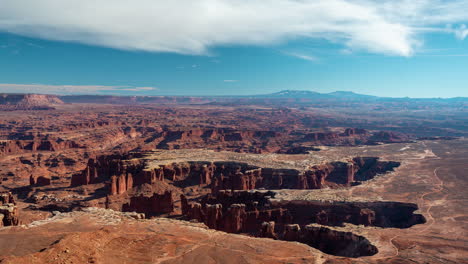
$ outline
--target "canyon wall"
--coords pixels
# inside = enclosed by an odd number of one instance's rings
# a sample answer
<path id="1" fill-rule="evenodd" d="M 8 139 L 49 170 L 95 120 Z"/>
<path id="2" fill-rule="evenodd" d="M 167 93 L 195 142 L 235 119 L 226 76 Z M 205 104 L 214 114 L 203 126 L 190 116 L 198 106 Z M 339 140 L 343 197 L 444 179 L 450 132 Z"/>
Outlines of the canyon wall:
<path id="1" fill-rule="evenodd" d="M 146 217 L 149 217 L 167 213 L 170 213 L 174 211 L 174 203 L 172 197 L 172 192 L 167 191 L 162 194 L 155 193 L 149 197 L 142 195 L 130 197 L 130 202 L 123 204 L 121 211 L 126 212 L 131 212 L 144 213 Z"/>
<path id="2" fill-rule="evenodd" d="M 350 186 L 354 184 L 371 179 L 376 175 L 391 171 L 401 164 L 391 161 L 381 161 L 375 157 L 359 157 L 343 162 L 331 162 L 312 166 L 306 170 L 262 168 L 245 163 L 233 162 L 210 162 L 196 161 L 173 163 L 148 168 L 146 163 L 141 154 L 132 155 L 118 155 L 100 156 L 95 159 L 90 159 L 86 168 L 81 174 L 77 174 L 72 177 L 71 186 L 76 186 L 104 182 L 109 184 L 109 193 L 112 195 L 124 193 L 135 185 L 150 184 L 160 181 L 168 180 L 181 186 L 201 185 L 210 187 L 213 193 L 223 190 L 249 190 L 261 188 L 270 189 L 317 189 L 328 187 Z"/>
<path id="3" fill-rule="evenodd" d="M 306 225 L 310 223 L 317 223 L 322 225 L 335 226 L 341 226 L 345 223 L 351 223 L 356 225 L 375 226 L 387 228 L 408 228 L 414 225 L 425 223 L 426 219 L 420 214 L 413 214 L 419 207 L 415 204 L 411 203 L 389 202 L 330 202 L 308 201 L 272 201 L 272 206 L 287 209 L 293 218 L 295 223 Z"/>
<path id="4" fill-rule="evenodd" d="M 83 148 L 83 146 L 73 141 L 69 140 L 64 140 L 56 138 L 36 136 L 33 140 L 0 140 L 0 156 L 5 155 L 17 154 L 30 152 L 45 151 L 58 151 L 75 148 Z"/>
<path id="5" fill-rule="evenodd" d="M 333 255 L 352 257 L 369 256 L 377 253 L 378 249 L 365 238 L 349 232 L 340 231 L 321 225 L 331 223 L 316 223 L 312 218 L 306 223 L 303 217 L 291 211 L 295 208 L 287 207 L 281 207 L 270 200 L 274 194 L 271 190 L 266 192 L 238 191 L 220 191 L 215 195 L 211 194 L 206 196 L 198 202 L 189 202 L 185 196 L 181 194 L 182 213 L 186 218 L 204 223 L 210 228 L 231 233 L 242 233 L 256 236 L 304 243 Z M 367 206 L 379 212 L 375 214 L 383 218 L 392 217 L 393 213 L 388 216 L 388 210 L 382 210 L 387 214 L 383 215 L 375 208 L 380 208 L 381 204 Z M 363 218 L 360 209 L 356 212 L 350 212 L 345 220 L 352 222 L 352 217 Z M 397 205 L 398 209 L 407 205 Z M 372 209 L 367 209 L 370 215 Z M 310 207 L 305 207 L 305 212 Z M 351 202 L 350 207 L 355 206 Z M 369 225 L 375 225 L 371 221 Z"/>
<path id="6" fill-rule="evenodd" d="M 313 223 L 331 226 L 341 226 L 345 223 L 351 223 L 356 225 L 375 226 L 387 228 L 408 228 L 414 225 L 425 223 L 425 219 L 422 215 L 413 213 L 419 208 L 416 204 L 395 202 L 326 202 L 293 200 L 295 201 L 279 201 L 272 199 L 276 193 L 269 191 L 265 192 L 255 191 L 221 191 L 216 194 L 208 194 L 198 202 L 192 203 L 188 202 L 185 196 L 181 195 L 182 209 L 182 214 L 191 219 L 195 219 L 206 224 L 211 228 L 227 231 L 226 227 L 230 225 L 230 221 L 235 219 L 240 225 L 236 232 L 260 233 L 261 225 L 265 222 L 275 221 L 277 229 L 283 229 L 284 225 L 294 223 L 303 226 Z M 217 209 L 215 221 L 211 218 L 214 205 Z M 231 218 L 235 210 L 237 217 Z"/>

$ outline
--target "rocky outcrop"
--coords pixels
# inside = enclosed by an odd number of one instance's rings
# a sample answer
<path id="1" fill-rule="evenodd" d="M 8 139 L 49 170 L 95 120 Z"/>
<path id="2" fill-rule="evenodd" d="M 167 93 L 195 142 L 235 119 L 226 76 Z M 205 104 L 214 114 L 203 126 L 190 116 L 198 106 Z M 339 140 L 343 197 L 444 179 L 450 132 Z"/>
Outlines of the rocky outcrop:
<path id="1" fill-rule="evenodd" d="M 105 155 L 89 159 L 86 168 L 80 173 L 72 175 L 71 184 L 72 187 L 77 186 L 105 182 L 109 183 L 109 194 L 113 195 L 125 193 L 127 190 L 132 189 L 136 180 L 139 185 L 156 181 L 154 173 L 145 170 L 144 160 L 134 159 L 134 158 L 142 156 L 138 155 L 134 156 L 131 154 L 127 155 Z M 137 179 L 133 176 L 136 175 Z"/>
<path id="2" fill-rule="evenodd" d="M 30 185 L 35 186 L 46 186 L 51 184 L 51 178 L 47 176 L 35 176 L 31 175 L 30 178 Z"/>
<path id="3" fill-rule="evenodd" d="M 366 135 L 370 133 L 367 130 L 358 128 L 346 128 L 343 134 L 345 135 L 343 136 L 349 136 L 362 135 Z"/>
<path id="4" fill-rule="evenodd" d="M 205 217 L 205 221 L 207 226 L 214 229 L 218 229 L 222 227 L 223 223 L 222 224 L 223 218 L 222 205 L 220 204 L 206 204 L 205 206 L 205 210 L 206 214 Z"/>
<path id="5" fill-rule="evenodd" d="M 19 224 L 18 211 L 15 200 L 12 195 L 11 192 L 0 192 L 0 227 L 3 226 L 12 226 L 17 225 Z"/>
<path id="6" fill-rule="evenodd" d="M 282 237 L 283 240 L 290 241 L 299 241 L 301 237 L 301 229 L 300 225 L 296 224 L 286 224 L 285 226 L 284 224 L 284 229 Z"/>
<path id="7" fill-rule="evenodd" d="M 121 210 L 124 212 L 131 212 L 144 213 L 147 217 L 152 216 L 169 213 L 173 212 L 174 206 L 172 197 L 172 193 L 168 191 L 164 192 L 166 193 L 160 194 L 155 193 L 150 197 L 142 195 L 133 197 L 130 198 L 130 202 L 123 205 Z"/>
<path id="8" fill-rule="evenodd" d="M 269 221 L 271 222 L 264 222 L 262 223 L 260 232 L 259 236 L 262 237 L 276 239 L 278 238 L 277 234 L 275 232 L 275 222 L 273 221 Z"/>
<path id="9" fill-rule="evenodd" d="M 205 196 L 200 202 L 195 202 L 189 203 L 185 197 L 181 195 L 182 207 L 182 213 L 189 219 L 193 219 L 205 223 L 208 227 L 219 230 L 231 233 L 248 233 L 262 236 L 267 231 L 271 233 L 268 237 L 272 237 L 274 232 L 270 232 L 268 228 L 264 227 L 264 222 L 276 222 L 285 223 L 290 221 L 290 216 L 283 208 L 269 208 L 266 203 L 268 202 L 268 197 L 265 193 L 255 192 L 240 192 L 220 191 L 216 196 L 212 195 Z"/>
<path id="10" fill-rule="evenodd" d="M 258 235 L 262 233 L 262 224 L 265 222 L 277 221 L 282 222 L 288 221 L 289 216 L 285 214 L 285 210 L 280 209 L 271 209 L 264 207 L 264 203 L 267 201 L 262 193 L 256 192 L 237 192 L 221 191 L 216 196 L 210 195 L 206 196 L 199 202 L 188 203 L 184 195 L 181 196 L 182 206 L 182 213 L 189 219 L 193 219 L 206 224 L 208 227 L 219 230 L 231 233 L 250 233 Z M 257 209 L 260 203 L 261 209 Z"/>
<path id="11" fill-rule="evenodd" d="M 16 204 L 15 200 L 11 192 L 0 192 L 0 205 L 12 203 L 10 204 Z"/>
<path id="12" fill-rule="evenodd" d="M 113 195 L 126 193 L 128 189 L 129 190 L 133 188 L 133 177 L 131 173 L 127 173 L 129 174 L 122 174 L 118 176 L 115 176 L 115 175 L 111 177 L 111 181 L 110 194 Z"/>
<path id="13" fill-rule="evenodd" d="M 245 205 L 243 204 L 234 204 L 230 205 L 225 215 L 224 226 L 223 230 L 230 233 L 240 233 L 242 230 L 247 215 L 245 209 Z"/>

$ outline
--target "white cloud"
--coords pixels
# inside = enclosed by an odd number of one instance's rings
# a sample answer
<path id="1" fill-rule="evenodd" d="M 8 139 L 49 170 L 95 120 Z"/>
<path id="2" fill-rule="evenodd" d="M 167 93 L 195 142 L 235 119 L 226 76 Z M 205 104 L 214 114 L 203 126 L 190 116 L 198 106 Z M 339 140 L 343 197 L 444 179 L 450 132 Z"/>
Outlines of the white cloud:
<path id="1" fill-rule="evenodd" d="M 127 91 L 138 92 L 145 92 L 157 90 L 159 89 L 155 87 L 141 87 L 119 86 L 86 85 L 58 85 L 36 84 L 12 84 L 0 83 L 0 92 L 7 93 L 31 93 L 54 94 L 103 94 L 111 92 Z"/>
<path id="2" fill-rule="evenodd" d="M 226 80 L 223 80 L 223 82 L 230 83 L 238 82 L 238 80 L 231 80 L 233 79 L 229 80 L 230 79 Z"/>
<path id="3" fill-rule="evenodd" d="M 455 29 L 454 32 L 457 38 L 461 40 L 464 40 L 468 35 L 468 29 L 465 24 L 462 24 L 459 28 Z"/>
<path id="4" fill-rule="evenodd" d="M 212 46 L 237 44 L 248 45 L 262 45 L 282 42 L 299 37 L 324 39 L 344 45 L 349 50 L 363 50 L 376 53 L 405 56 L 410 56 L 421 42 L 421 28 L 440 28 L 442 24 L 452 23 L 457 24 L 468 20 L 468 0 L 268 0 L 132 0 L 0 0 L 0 30 L 29 36 L 55 40 L 77 42 L 122 49 L 158 52 L 174 52 L 186 54 L 206 54 Z M 463 31 L 456 36 L 467 37 Z"/>

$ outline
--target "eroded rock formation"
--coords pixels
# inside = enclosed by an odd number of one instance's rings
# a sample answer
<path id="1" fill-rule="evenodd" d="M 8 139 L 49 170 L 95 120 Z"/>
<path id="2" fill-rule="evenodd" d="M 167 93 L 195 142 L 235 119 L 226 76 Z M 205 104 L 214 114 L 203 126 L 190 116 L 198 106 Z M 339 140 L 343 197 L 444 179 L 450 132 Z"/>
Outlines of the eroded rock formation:
<path id="1" fill-rule="evenodd" d="M 261 188 L 272 189 L 319 189 L 325 187 L 331 187 L 350 186 L 359 182 L 371 179 L 378 174 L 390 171 L 399 166 L 399 162 L 381 161 L 375 157 L 357 157 L 352 160 L 326 163 L 312 166 L 304 171 L 293 169 L 283 169 L 263 168 L 239 162 L 215 162 L 195 161 L 172 163 L 149 168 L 142 156 L 122 155 L 112 155 L 108 156 L 100 156 L 95 159 L 90 159 L 86 168 L 82 173 L 73 175 L 71 186 L 76 186 L 108 181 L 110 195 L 123 194 L 134 186 L 146 183 L 150 184 L 167 179 L 185 186 L 195 185 L 210 186 L 213 193 L 223 190 L 249 190 Z"/>
<path id="2" fill-rule="evenodd" d="M 127 212 L 133 212 L 144 213 L 147 217 L 167 213 L 171 213 L 174 209 L 174 205 L 172 197 L 172 193 L 168 191 L 164 192 L 166 193 L 160 194 L 155 193 L 150 197 L 142 195 L 131 197 L 129 203 L 123 205 L 122 211 Z"/>
<path id="3" fill-rule="evenodd" d="M 378 250 L 365 238 L 349 232 L 338 231 L 321 225 L 326 224 L 330 225 L 326 211 L 320 211 L 314 218 L 303 212 L 309 210 L 307 206 L 301 212 L 294 212 L 297 208 L 287 206 L 283 208 L 278 204 L 272 203 L 269 197 L 274 196 L 273 192 L 221 191 L 214 195 L 208 195 L 199 202 L 188 202 L 185 196 L 181 196 L 183 214 L 188 218 L 202 222 L 211 228 L 231 233 L 244 233 L 268 238 L 302 242 L 330 254 L 341 256 L 352 257 L 368 256 L 376 254 Z M 379 224 L 373 221 L 377 215 L 387 223 L 391 223 L 394 213 L 388 213 L 388 209 L 384 207 L 383 212 L 375 209 L 378 213 L 370 209 L 362 209 L 355 212 L 350 212 L 341 220 L 349 222 L 353 222 L 355 218 L 371 225 Z M 367 206 L 372 208 L 382 206 L 381 204 Z M 404 205 L 400 205 L 403 209 L 399 212 L 403 214 L 405 210 Z"/>
<path id="4" fill-rule="evenodd" d="M 417 224 L 421 224 L 426 222 L 425 218 L 420 214 L 413 214 L 418 208 L 417 204 L 410 203 L 388 202 L 330 202 L 308 201 L 272 201 L 273 207 L 280 207 L 288 210 L 294 219 L 294 223 L 305 225 L 312 223 L 317 223 L 322 225 L 335 226 L 341 226 L 345 223 L 351 223 L 356 225 L 401 228 L 408 228 Z"/>
<path id="5" fill-rule="evenodd" d="M 215 229 L 231 233 L 249 233 L 257 235 L 265 234 L 269 232 L 269 237 L 273 237 L 273 233 L 270 229 L 273 224 L 270 224 L 270 227 L 264 227 L 264 223 L 276 222 L 285 223 L 289 223 L 291 218 L 287 211 L 281 208 L 268 208 L 268 197 L 264 193 L 256 192 L 242 192 L 220 191 L 216 196 L 210 195 L 206 196 L 199 202 L 195 202 L 189 203 L 183 194 L 181 195 L 182 207 L 182 213 L 190 219 L 194 219 L 205 224 L 209 227 Z"/>
<path id="6" fill-rule="evenodd" d="M 0 155 L 7 155 L 24 153 L 42 151 L 58 151 L 67 149 L 78 148 L 82 148 L 84 147 L 75 142 L 70 140 L 65 140 L 58 138 L 38 136 L 34 136 L 34 139 L 30 140 L 6 140 L 0 142 Z"/>
<path id="7" fill-rule="evenodd" d="M 30 178 L 30 185 L 39 186 L 46 186 L 51 184 L 51 178 L 47 176 L 35 176 L 31 175 Z"/>
<path id="8" fill-rule="evenodd" d="M 0 192 L 0 226 L 9 226 L 18 225 L 19 223 L 18 215 L 18 211 L 14 197 L 13 197 L 11 192 Z"/>

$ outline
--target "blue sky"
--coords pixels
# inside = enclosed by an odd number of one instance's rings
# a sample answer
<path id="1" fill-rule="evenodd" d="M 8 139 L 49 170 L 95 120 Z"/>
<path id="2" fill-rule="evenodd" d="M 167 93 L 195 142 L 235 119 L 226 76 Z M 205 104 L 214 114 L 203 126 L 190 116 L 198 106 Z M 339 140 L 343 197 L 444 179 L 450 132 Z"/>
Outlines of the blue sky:
<path id="1" fill-rule="evenodd" d="M 321 92 L 348 91 L 381 96 L 404 97 L 445 97 L 468 96 L 468 48 L 467 31 L 468 15 L 459 10 L 468 10 L 468 1 L 319 1 L 265 0 L 271 5 L 263 6 L 261 1 L 228 0 L 203 0 L 204 5 L 182 8 L 147 0 L 127 1 L 114 0 L 115 13 L 106 8 L 93 5 L 95 12 L 89 12 L 93 1 L 24 0 L 20 1 L 0 0 L 6 8 L 0 9 L 0 92 L 30 92 L 72 94 L 179 95 L 240 95 L 270 93 L 286 89 L 309 90 Z M 75 4 L 76 21 L 72 19 L 75 14 L 48 14 L 49 10 L 68 10 L 62 3 Z M 250 19 L 250 10 L 265 11 L 255 19 Z M 159 20 L 158 12 L 169 9 L 179 12 L 166 14 Z M 197 9 L 206 16 L 190 16 L 192 10 Z M 309 18 L 315 13 L 321 18 Z M 191 2 L 176 0 L 185 5 Z"/>

